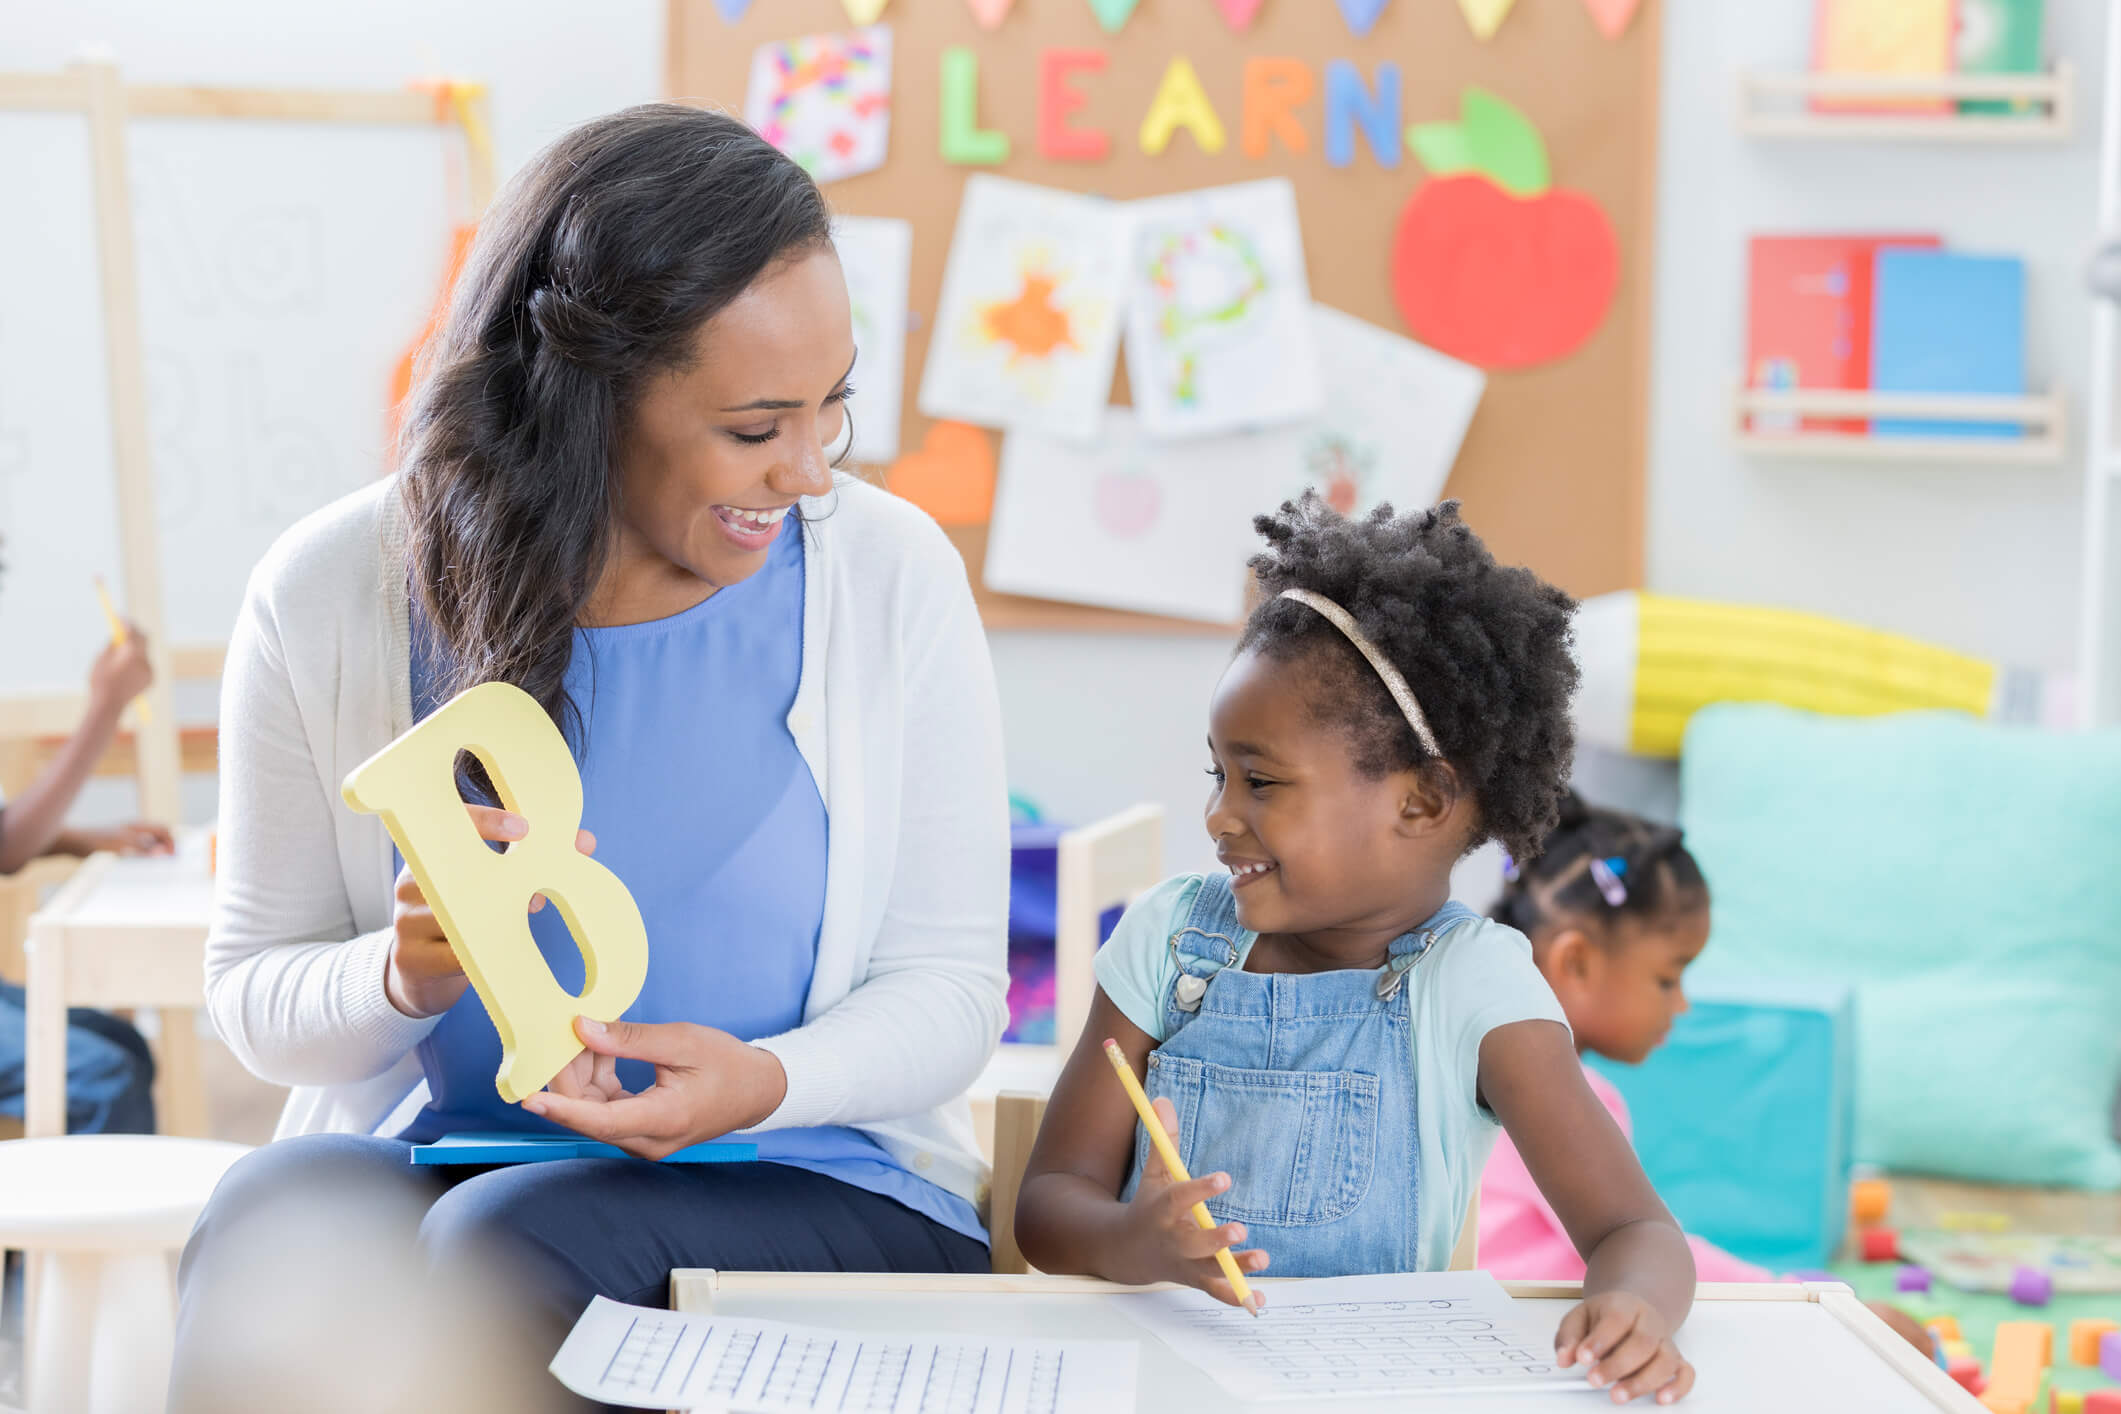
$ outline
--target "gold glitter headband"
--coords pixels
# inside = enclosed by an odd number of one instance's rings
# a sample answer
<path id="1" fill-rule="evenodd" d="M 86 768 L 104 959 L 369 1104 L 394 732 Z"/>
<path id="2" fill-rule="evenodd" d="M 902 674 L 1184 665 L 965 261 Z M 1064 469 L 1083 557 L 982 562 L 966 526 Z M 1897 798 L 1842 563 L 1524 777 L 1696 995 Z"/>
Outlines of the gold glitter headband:
<path id="1" fill-rule="evenodd" d="M 1398 706 L 1423 749 L 1432 757 L 1443 757 L 1435 737 L 1418 702 L 1404 677 L 1363 633 L 1351 615 L 1334 601 L 1307 590 L 1293 588 L 1282 591 L 1278 597 L 1305 604 L 1327 619 L 1341 632 L 1372 666 Z"/>

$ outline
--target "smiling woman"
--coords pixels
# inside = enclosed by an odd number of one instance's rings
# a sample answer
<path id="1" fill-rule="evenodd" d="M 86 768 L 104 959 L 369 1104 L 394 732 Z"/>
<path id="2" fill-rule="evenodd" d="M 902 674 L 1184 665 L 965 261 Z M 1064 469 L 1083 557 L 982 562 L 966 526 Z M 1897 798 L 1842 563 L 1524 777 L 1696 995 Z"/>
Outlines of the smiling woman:
<path id="1" fill-rule="evenodd" d="M 254 1072 L 295 1088 L 277 1141 L 233 1169 L 186 1249 L 173 1409 L 218 1408 L 244 1320 L 264 1294 L 246 1281 L 247 1223 L 291 1194 L 380 1186 L 408 1213 L 401 1239 L 439 1265 L 483 1272 L 497 1302 L 519 1304 L 541 1364 L 592 1295 L 659 1304 L 670 1267 L 984 1271 L 983 1174 L 960 1096 L 989 1056 L 1004 1023 L 1007 827 L 995 686 L 961 561 L 935 524 L 901 501 L 832 471 L 847 432 L 856 348 L 824 201 L 804 172 L 728 116 L 653 104 L 584 125 L 532 160 L 489 214 L 412 399 L 396 477 L 324 510 L 287 533 L 254 573 L 225 678 L 219 887 L 206 990 L 219 1030 Z M 584 781 L 582 847 L 626 881 L 649 929 L 649 977 L 623 1021 L 579 1026 L 586 1050 L 546 1091 L 510 1106 L 495 1091 L 500 1039 L 379 820 L 340 809 L 329 786 L 457 692 L 496 679 L 525 688 L 563 729 Z M 412 1167 L 408 1147 L 457 1130 L 579 1131 L 638 1155 L 472 1171 Z M 532 934 L 561 985 L 579 991 L 583 962 L 558 911 L 526 899 Z M 686 1166 L 642 1162 L 740 1129 L 758 1146 L 757 1164 Z M 501 810 L 475 767 L 462 783 L 474 821 L 489 840 L 523 839 L 541 823 Z"/>

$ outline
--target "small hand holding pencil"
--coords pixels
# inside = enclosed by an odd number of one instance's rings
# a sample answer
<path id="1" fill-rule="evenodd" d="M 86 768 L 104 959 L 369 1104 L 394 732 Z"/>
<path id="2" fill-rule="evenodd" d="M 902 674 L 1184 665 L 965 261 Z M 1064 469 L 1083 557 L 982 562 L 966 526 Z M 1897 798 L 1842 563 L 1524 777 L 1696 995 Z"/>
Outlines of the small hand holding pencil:
<path id="1" fill-rule="evenodd" d="M 1243 1273 L 1264 1271 L 1270 1259 L 1263 1250 L 1231 1252 L 1246 1237 L 1243 1223 L 1216 1224 L 1204 1201 L 1229 1189 L 1229 1176 L 1217 1172 L 1198 1179 L 1191 1178 L 1177 1148 L 1178 1128 L 1175 1111 L 1166 1099 L 1151 1104 L 1117 1042 L 1107 1038 L 1103 1047 L 1149 1136 L 1152 1146 L 1131 1204 L 1138 1218 L 1152 1231 L 1167 1260 L 1183 1280 L 1222 1301 L 1262 1315 L 1264 1298 L 1250 1288 Z"/>

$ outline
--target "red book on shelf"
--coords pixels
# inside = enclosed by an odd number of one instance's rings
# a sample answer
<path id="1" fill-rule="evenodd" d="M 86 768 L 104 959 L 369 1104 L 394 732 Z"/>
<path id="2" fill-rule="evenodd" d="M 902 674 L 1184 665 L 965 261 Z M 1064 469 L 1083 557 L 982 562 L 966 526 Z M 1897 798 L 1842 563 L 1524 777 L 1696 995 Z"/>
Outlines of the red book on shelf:
<path id="1" fill-rule="evenodd" d="M 1766 390 L 1863 390 L 1870 387 L 1873 260 L 1879 247 L 1938 247 L 1939 237 L 1926 234 L 1852 235 L 1755 236 L 1749 246 L 1747 387 Z M 1786 414 L 1753 414 L 1747 423 L 1751 432 L 1769 434 L 1819 431 L 1864 434 L 1870 430 L 1868 419 L 1801 418 Z"/>

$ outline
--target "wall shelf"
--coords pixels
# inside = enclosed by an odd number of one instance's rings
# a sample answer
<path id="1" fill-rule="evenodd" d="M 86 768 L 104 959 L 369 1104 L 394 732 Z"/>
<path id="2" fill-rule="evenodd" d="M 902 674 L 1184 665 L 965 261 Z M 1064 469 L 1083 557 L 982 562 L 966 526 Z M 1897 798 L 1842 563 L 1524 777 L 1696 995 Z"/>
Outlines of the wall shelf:
<path id="1" fill-rule="evenodd" d="M 2048 72 L 2011 75 L 1975 74 L 1895 75 L 1741 72 L 1738 79 L 1736 121 L 1740 132 L 1759 137 L 1859 140 L 1910 140 L 1964 142 L 2061 142 L 2070 136 L 2074 95 L 2073 74 L 2067 62 L 2057 62 Z M 1917 113 L 1814 111 L 1809 102 L 1816 97 L 1880 100 L 1912 98 L 2017 100 L 2030 110 L 2020 113 Z"/>
<path id="2" fill-rule="evenodd" d="M 2065 402 L 2059 390 L 2027 397 L 1825 390 L 1773 391 L 1740 387 L 1734 401 L 1733 433 L 1738 447 L 1749 455 L 1903 462 L 2008 463 L 2056 462 L 2065 456 Z M 2015 436 L 1904 436 L 1817 430 L 1767 431 L 1748 424 L 1755 418 L 1894 418 L 1972 423 L 2013 422 L 2023 427 Z"/>

